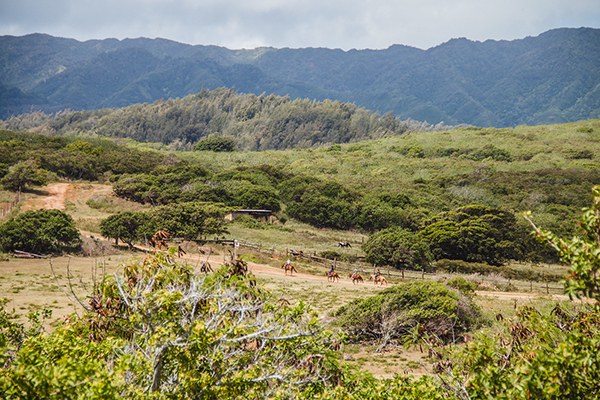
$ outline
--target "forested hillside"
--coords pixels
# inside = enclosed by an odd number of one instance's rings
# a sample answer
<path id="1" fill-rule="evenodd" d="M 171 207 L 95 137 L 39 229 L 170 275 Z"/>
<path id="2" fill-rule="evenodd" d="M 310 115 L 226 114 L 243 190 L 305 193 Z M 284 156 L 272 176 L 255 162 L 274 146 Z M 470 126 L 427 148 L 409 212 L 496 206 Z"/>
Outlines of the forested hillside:
<path id="1" fill-rule="evenodd" d="M 234 88 L 241 93 L 265 94 L 322 100 L 329 99 L 352 103 L 381 114 L 392 112 L 403 120 L 410 119 L 436 124 L 443 121 L 447 125 L 467 124 L 479 126 L 509 127 L 524 124 L 532 125 L 569 122 L 600 117 L 600 100 L 597 95 L 600 82 L 600 30 L 582 28 L 552 30 L 537 36 L 511 41 L 495 41 L 475 42 L 461 38 L 424 50 L 397 45 L 381 50 L 284 49 L 264 48 L 249 50 L 231 50 L 215 46 L 192 46 L 161 39 L 98 40 L 83 42 L 37 34 L 20 37 L 0 36 L 0 104 L 0 119 L 35 110 L 54 112 L 67 108 L 77 110 L 122 107 L 138 103 L 152 103 L 159 99 L 180 98 L 207 89 Z"/>
<path id="2" fill-rule="evenodd" d="M 218 89 L 213 91 L 204 90 L 197 94 L 176 100 L 158 101 L 152 104 L 135 105 L 116 110 L 106 109 L 95 111 L 67 112 L 51 115 L 41 113 L 25 114 L 0 123 L 0 128 L 16 130 L 32 130 L 54 136 L 102 136 L 118 138 L 129 138 L 138 142 L 170 144 L 172 148 L 189 150 L 199 141 L 210 136 L 220 136 L 233 139 L 238 150 L 256 150 L 308 148 L 334 143 L 347 143 L 405 133 L 408 128 L 407 124 L 390 114 L 381 116 L 356 107 L 354 104 L 327 100 L 320 102 L 268 95 L 241 95 L 230 89 Z"/>

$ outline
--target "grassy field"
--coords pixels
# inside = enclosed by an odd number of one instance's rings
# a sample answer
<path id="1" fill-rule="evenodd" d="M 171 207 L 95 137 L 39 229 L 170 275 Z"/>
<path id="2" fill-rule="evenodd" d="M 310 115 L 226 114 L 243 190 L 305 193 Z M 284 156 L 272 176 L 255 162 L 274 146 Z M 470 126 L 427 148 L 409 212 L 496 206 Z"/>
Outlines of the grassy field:
<path id="1" fill-rule="evenodd" d="M 491 171 L 505 171 L 524 172 L 543 169 L 562 168 L 599 168 L 600 140 L 600 119 L 567 124 L 538 126 L 520 126 L 513 128 L 468 128 L 438 132 L 418 132 L 377 140 L 331 146 L 319 149 L 298 149 L 283 151 L 216 153 L 207 156 L 202 152 L 180 153 L 184 157 L 199 163 L 211 170 L 217 171 L 241 165 L 255 165 L 268 164 L 277 166 L 292 173 L 305 173 L 312 176 L 327 178 L 335 177 L 338 181 L 358 187 L 389 188 L 401 183 L 411 183 L 418 179 L 430 180 L 442 176 L 451 176 L 470 173 L 483 167 Z M 498 161 L 491 158 L 476 160 L 468 158 L 468 150 L 479 149 L 490 146 L 506 151 L 511 157 L 511 161 Z M 404 154 L 404 150 L 417 147 L 422 151 Z"/>

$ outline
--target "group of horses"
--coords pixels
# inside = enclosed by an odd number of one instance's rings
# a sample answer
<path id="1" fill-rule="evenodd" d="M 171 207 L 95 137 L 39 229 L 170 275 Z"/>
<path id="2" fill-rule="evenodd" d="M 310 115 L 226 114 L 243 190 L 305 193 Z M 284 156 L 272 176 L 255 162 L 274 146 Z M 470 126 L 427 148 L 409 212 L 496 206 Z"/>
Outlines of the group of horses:
<path id="1" fill-rule="evenodd" d="M 149 241 L 152 247 L 160 249 L 163 245 L 166 249 L 168 246 L 166 241 L 170 238 L 170 234 L 165 231 L 159 230 Z M 247 273 L 247 264 L 246 264 L 240 260 L 235 260 L 236 262 L 231 263 L 234 271 L 233 274 L 244 275 Z M 387 281 L 382 275 L 370 275 L 368 279 L 373 281 L 374 285 L 387 286 Z M 299 273 L 291 263 L 285 263 L 281 265 L 287 277 L 289 271 L 290 276 L 293 276 L 293 272 Z M 325 272 L 329 282 L 339 282 L 340 278 L 339 274 L 334 271 Z M 353 284 L 363 283 L 365 281 L 359 273 L 350 273 L 349 276 Z M 202 264 L 201 272 L 208 273 L 213 271 L 211 266 L 207 261 Z M 350 243 L 346 242 L 339 242 L 337 247 L 351 247 Z M 298 256 L 302 254 L 302 252 L 298 252 Z"/>
<path id="2" fill-rule="evenodd" d="M 383 286 L 384 284 L 387 288 L 388 283 L 386 278 L 380 275 L 377 276 L 373 274 L 369 276 L 369 280 L 373 281 L 375 285 Z M 340 278 L 339 274 L 335 271 L 327 271 L 325 274 L 329 282 L 339 282 Z M 280 266 L 285 272 L 286 277 L 289 271 L 291 277 L 293 276 L 293 272 L 299 273 L 292 264 L 284 263 Z M 360 274 L 356 273 L 350 273 L 349 276 L 353 284 L 357 284 L 365 282 Z"/>
<path id="3" fill-rule="evenodd" d="M 371 274 L 369 277 L 369 280 L 373 281 L 375 285 L 383 286 L 384 285 L 387 287 L 388 284 L 387 279 L 380 275 Z M 349 277 L 354 285 L 365 282 L 363 278 L 359 273 L 349 273 Z M 327 274 L 328 281 L 336 282 L 336 278 L 339 283 L 340 278 L 338 273 L 334 271 L 329 271 L 325 273 Z"/>

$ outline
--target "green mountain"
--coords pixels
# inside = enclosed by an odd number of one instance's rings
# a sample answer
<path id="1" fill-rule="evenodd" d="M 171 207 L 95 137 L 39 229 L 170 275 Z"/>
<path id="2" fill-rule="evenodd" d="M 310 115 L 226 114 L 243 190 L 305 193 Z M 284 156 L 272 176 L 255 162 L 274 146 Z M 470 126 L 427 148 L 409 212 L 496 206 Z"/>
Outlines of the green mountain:
<path id="1" fill-rule="evenodd" d="M 465 39 L 455 39 L 427 50 L 395 45 L 383 50 L 336 50 L 321 48 L 290 49 L 259 48 L 251 50 L 232 50 L 215 46 L 192 46 L 162 39 L 95 40 L 82 42 L 39 34 L 18 37 L 0 36 L 0 81 L 7 88 L 0 93 L 0 119 L 35 109 L 52 112 L 61 109 L 88 110 L 106 107 L 111 108 L 195 94 L 203 89 L 234 88 L 240 93 L 267 94 L 321 100 L 328 99 L 350 102 L 381 114 L 392 112 L 400 118 L 437 123 L 503 127 L 568 122 L 600 117 L 600 29 L 553 29 L 538 36 L 517 40 L 476 42 Z M 33 98 L 24 105 L 21 96 L 10 95 L 14 88 Z"/>

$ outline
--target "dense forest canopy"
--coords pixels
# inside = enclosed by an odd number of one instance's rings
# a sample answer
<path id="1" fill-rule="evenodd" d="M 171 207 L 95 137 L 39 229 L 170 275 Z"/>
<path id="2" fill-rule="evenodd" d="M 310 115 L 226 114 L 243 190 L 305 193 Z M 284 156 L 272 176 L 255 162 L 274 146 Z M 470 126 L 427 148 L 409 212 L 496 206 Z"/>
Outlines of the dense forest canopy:
<path id="1" fill-rule="evenodd" d="M 237 149 L 247 151 L 317 147 L 333 143 L 347 143 L 405 133 L 408 128 L 407 124 L 391 114 L 381 116 L 358 107 L 353 104 L 327 100 L 319 102 L 262 94 L 258 96 L 252 94 L 242 95 L 231 89 L 217 89 L 212 91 L 204 90 L 197 94 L 174 100 L 160 100 L 150 104 L 140 104 L 114 110 L 106 109 L 94 111 L 65 112 L 52 115 L 37 113 L 24 115 L 0 123 L 5 129 L 30 129 L 56 136 L 93 136 L 98 135 L 117 138 L 129 138 L 139 142 L 171 144 L 176 148 L 189 150 L 202 139 L 221 136 L 234 140 Z"/>

